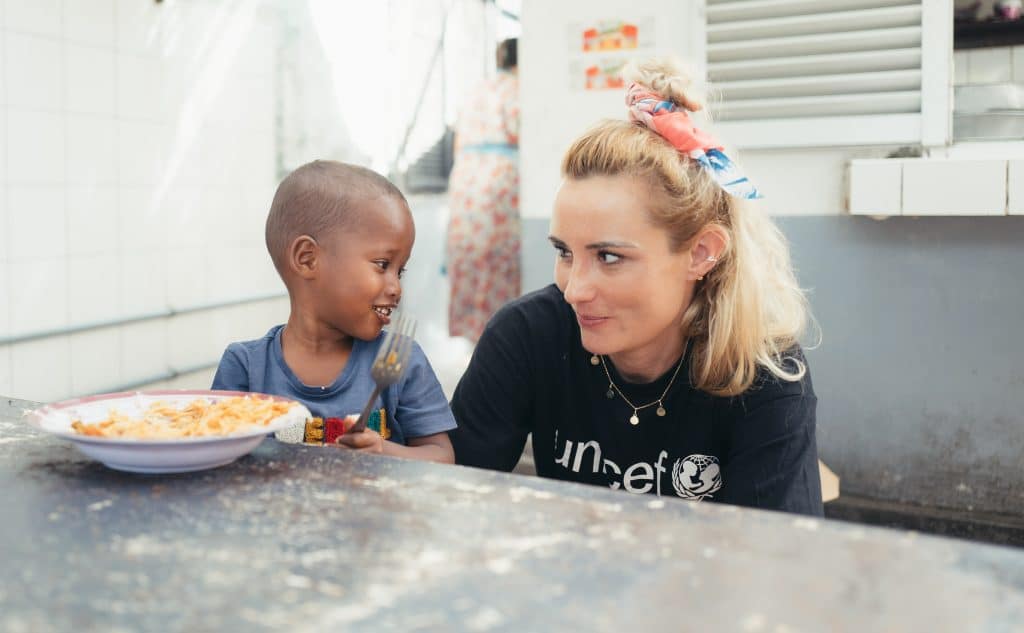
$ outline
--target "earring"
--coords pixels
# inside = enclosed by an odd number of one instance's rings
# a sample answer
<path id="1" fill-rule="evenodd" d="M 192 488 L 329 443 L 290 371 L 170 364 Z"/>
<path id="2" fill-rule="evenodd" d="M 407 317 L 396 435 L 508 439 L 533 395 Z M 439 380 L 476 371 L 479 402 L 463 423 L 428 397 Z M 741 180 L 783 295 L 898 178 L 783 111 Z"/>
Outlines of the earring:
<path id="1" fill-rule="evenodd" d="M 590 359 L 590 363 L 595 366 L 599 364 L 600 364 L 600 360 L 598 356 L 596 355 L 592 355 Z"/>
<path id="2" fill-rule="evenodd" d="M 712 262 L 716 262 L 717 260 L 718 259 L 714 256 L 708 256 L 706 259 L 706 261 Z"/>
<path id="3" fill-rule="evenodd" d="M 697 277 L 697 281 L 702 281 L 704 278 L 704 276 L 702 275 Z"/>

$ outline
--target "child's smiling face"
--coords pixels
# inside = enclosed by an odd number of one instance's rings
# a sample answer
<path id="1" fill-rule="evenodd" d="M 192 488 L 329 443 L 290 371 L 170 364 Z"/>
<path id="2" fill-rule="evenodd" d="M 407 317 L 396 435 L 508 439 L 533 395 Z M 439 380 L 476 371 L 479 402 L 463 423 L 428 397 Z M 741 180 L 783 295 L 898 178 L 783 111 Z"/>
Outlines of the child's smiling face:
<path id="1" fill-rule="evenodd" d="M 382 327 L 387 324 L 401 297 L 400 277 L 410 256 L 415 237 L 415 230 L 411 214 L 405 201 L 395 196 L 383 195 L 359 203 L 358 217 L 351 228 L 340 229 L 325 237 L 320 244 L 318 271 L 313 299 L 318 320 L 343 334 L 364 340 L 372 340 L 378 336 Z"/>

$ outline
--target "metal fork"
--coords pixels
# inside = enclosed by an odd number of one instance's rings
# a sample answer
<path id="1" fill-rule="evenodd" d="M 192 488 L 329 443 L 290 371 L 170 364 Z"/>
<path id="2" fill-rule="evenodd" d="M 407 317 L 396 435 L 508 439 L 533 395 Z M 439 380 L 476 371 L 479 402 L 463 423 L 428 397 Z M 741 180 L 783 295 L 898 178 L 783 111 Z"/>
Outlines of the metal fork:
<path id="1" fill-rule="evenodd" d="M 413 339 L 417 323 L 413 317 L 407 317 L 404 313 L 399 315 L 396 321 L 388 331 L 374 360 L 371 367 L 371 376 L 376 384 L 375 388 L 355 424 L 348 432 L 359 432 L 365 429 L 370 414 L 376 401 L 382 390 L 398 381 L 404 373 L 411 355 Z"/>

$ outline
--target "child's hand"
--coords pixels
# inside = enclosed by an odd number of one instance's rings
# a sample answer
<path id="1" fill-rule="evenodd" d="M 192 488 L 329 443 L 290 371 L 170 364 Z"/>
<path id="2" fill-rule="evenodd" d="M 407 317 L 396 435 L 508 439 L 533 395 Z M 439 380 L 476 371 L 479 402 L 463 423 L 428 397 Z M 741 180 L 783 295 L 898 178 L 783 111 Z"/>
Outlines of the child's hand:
<path id="1" fill-rule="evenodd" d="M 380 434 L 373 430 L 367 428 L 362 431 L 354 433 L 346 433 L 336 439 L 338 444 L 347 448 L 360 451 L 381 454 L 384 450 L 384 440 Z"/>

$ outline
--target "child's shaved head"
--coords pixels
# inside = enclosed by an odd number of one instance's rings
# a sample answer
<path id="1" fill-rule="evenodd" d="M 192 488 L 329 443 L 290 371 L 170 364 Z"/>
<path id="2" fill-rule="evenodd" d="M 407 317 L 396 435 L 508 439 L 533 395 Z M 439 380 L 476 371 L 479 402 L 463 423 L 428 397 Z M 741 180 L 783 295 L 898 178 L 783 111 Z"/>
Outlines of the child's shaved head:
<path id="1" fill-rule="evenodd" d="M 280 183 L 273 200 L 266 224 L 265 237 L 267 247 L 276 268 L 283 278 L 285 271 L 286 252 L 294 238 L 305 235 L 321 240 L 329 233 L 350 225 L 358 219 L 358 202 L 387 195 L 396 197 L 405 202 L 405 198 L 398 188 L 386 178 L 369 169 L 335 161 L 317 160 L 297 168 Z"/>

